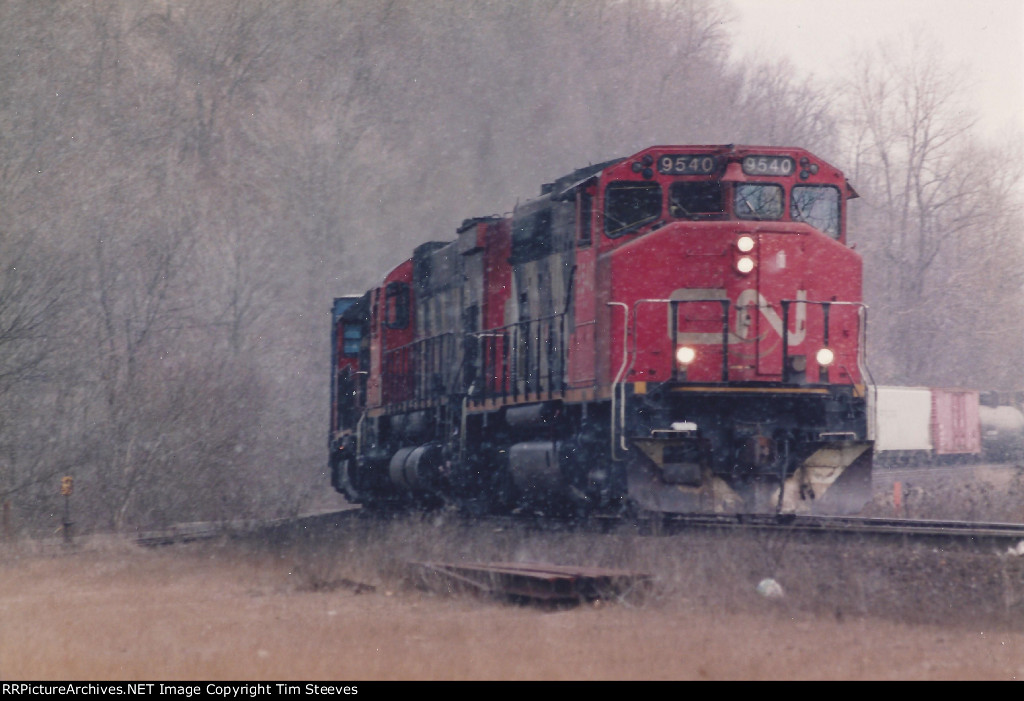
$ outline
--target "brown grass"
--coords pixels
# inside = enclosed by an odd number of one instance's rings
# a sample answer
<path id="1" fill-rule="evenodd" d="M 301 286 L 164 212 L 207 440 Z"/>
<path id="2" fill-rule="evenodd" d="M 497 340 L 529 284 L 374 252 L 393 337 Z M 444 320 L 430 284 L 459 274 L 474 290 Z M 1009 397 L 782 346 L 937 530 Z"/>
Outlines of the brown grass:
<path id="1" fill-rule="evenodd" d="M 606 536 L 472 529 L 437 515 L 364 525 L 329 534 L 279 534 L 276 538 L 147 550 L 120 542 L 82 541 L 73 549 L 22 543 L 0 549 L 0 680 L 163 680 L 245 680 L 696 679 L 1003 679 L 1024 677 L 1024 575 L 1017 560 L 992 554 L 931 552 L 927 548 L 802 540 L 795 537 L 725 533 L 655 538 L 626 533 Z M 562 607 L 542 607 L 421 589 L 405 563 L 425 559 L 543 561 L 632 568 L 652 573 L 656 587 L 649 596 Z M 771 576 L 781 582 L 786 594 L 780 601 L 761 598 L 754 591 L 758 580 Z"/>

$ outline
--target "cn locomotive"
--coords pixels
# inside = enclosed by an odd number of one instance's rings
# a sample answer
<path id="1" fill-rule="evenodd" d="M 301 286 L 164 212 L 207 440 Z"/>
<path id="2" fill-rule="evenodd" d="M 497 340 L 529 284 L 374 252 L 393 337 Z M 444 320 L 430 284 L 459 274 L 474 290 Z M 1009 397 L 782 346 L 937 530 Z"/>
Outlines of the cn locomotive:
<path id="1" fill-rule="evenodd" d="M 868 437 L 862 259 L 846 242 L 847 202 L 858 196 L 839 170 L 801 148 L 716 145 L 651 147 L 630 156 L 582 168 L 541 187 L 539 197 L 517 205 L 511 215 L 465 219 L 450 241 L 424 243 L 365 294 L 334 299 L 329 463 L 332 485 L 350 501 L 368 507 L 452 504 L 472 512 L 601 513 L 855 513 L 870 499 L 872 444 Z"/>

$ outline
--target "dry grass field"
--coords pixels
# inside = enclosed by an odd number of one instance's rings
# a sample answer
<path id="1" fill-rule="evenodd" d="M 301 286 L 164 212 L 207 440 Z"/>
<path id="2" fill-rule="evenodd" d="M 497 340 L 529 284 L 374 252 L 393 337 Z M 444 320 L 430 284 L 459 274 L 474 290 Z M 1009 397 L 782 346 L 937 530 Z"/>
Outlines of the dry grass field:
<path id="1" fill-rule="evenodd" d="M 18 542 L 0 545 L 0 680 L 611 680 L 1024 679 L 1024 557 L 938 550 L 923 546 L 813 540 L 781 535 L 721 533 L 646 538 L 629 532 L 605 536 L 474 529 L 436 514 L 348 526 L 312 536 L 298 532 L 148 550 L 117 539 L 85 538 L 69 548 L 57 543 Z M 581 605 L 543 606 L 423 588 L 406 563 L 425 559 L 539 561 L 630 568 L 653 575 L 651 591 Z M 754 589 L 764 577 L 775 577 L 785 592 L 780 599 L 763 599 Z"/>

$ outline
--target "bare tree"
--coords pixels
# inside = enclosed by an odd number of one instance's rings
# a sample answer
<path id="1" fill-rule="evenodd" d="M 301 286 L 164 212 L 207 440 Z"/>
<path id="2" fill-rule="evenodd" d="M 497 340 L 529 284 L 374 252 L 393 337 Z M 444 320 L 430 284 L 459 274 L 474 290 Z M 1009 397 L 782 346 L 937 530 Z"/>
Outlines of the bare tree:
<path id="1" fill-rule="evenodd" d="M 78 97 L 78 79 L 84 70 L 76 50 L 88 34 L 76 26 L 74 9 L 59 4 L 5 3 L 0 6 L 0 261 L 0 423 L 0 502 L 6 515 L 12 500 L 16 507 L 49 485 L 56 496 L 55 477 L 68 467 L 67 456 L 55 451 L 61 437 L 68 437 L 74 409 L 69 403 L 71 382 L 63 371 L 68 367 L 59 349 L 68 339 L 59 314 L 67 312 L 76 272 L 63 246 L 71 217 L 56 205 L 68 184 L 70 169 L 81 151 L 80 133 L 69 127 L 75 120 L 74 104 Z"/>
<path id="2" fill-rule="evenodd" d="M 82 527 L 124 528 L 169 520 L 294 507 L 296 495 L 312 483 L 328 490 L 323 452 L 329 350 L 327 309 L 332 296 L 364 290 L 424 240 L 450 238 L 462 218 L 501 211 L 569 170 L 659 142 L 800 141 L 827 137 L 821 101 L 810 84 L 792 83 L 786 66 L 737 69 L 728 62 L 728 8 L 715 0 L 538 0 L 526 3 L 497 0 L 306 0 L 302 2 L 110 0 L 74 4 L 11 0 L 0 4 L 0 254 L 11 267 L 0 270 L 0 376 L 20 379 L 0 388 L 0 493 L 16 488 L 18 513 L 52 513 L 42 484 L 73 465 Z M 765 104 L 779 118 L 763 122 Z"/>
<path id="3" fill-rule="evenodd" d="M 960 340 L 982 333 L 981 315 L 954 315 L 955 309 L 992 296 L 993 280 L 974 265 L 978 260 L 993 261 L 993 256 L 1020 261 L 1020 238 L 1012 235 L 1005 218 L 1021 169 L 1003 157 L 983 156 L 972 140 L 972 123 L 963 98 L 966 77 L 943 62 L 939 48 L 918 37 L 910 37 L 904 44 L 886 43 L 874 55 L 861 55 L 843 89 L 851 177 L 867 204 L 860 206 L 855 232 L 866 258 L 867 295 L 872 307 L 874 368 L 886 382 L 957 382 L 965 360 L 977 366 L 989 360 L 998 365 L 1000 351 L 976 346 L 968 350 Z M 1001 279 L 1019 287 L 1018 272 Z M 1015 298 L 1003 298 L 1017 309 Z"/>
<path id="4" fill-rule="evenodd" d="M 739 127 L 738 140 L 783 146 L 798 145 L 814 150 L 824 157 L 829 157 L 829 151 L 836 149 L 832 142 L 836 123 L 828 93 L 809 78 L 798 79 L 795 68 L 786 58 L 774 61 L 755 64 L 746 70 L 743 96 L 739 113 L 757 116 Z"/>

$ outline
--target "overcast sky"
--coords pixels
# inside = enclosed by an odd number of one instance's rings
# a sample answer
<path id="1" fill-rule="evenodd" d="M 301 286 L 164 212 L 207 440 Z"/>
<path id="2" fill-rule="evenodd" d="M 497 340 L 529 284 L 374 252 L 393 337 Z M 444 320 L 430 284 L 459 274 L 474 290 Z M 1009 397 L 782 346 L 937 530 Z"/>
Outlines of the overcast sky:
<path id="1" fill-rule="evenodd" d="M 731 0 L 737 15 L 734 57 L 787 55 L 799 69 L 824 79 L 838 75 L 845 61 L 860 49 L 869 49 L 881 39 L 920 30 L 923 35 L 941 43 L 951 64 L 962 63 L 976 80 L 976 94 L 968 96 L 975 102 L 984 134 L 991 136 L 1010 128 L 1024 134 L 1024 0 Z"/>

